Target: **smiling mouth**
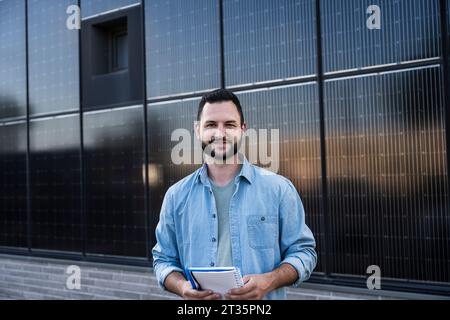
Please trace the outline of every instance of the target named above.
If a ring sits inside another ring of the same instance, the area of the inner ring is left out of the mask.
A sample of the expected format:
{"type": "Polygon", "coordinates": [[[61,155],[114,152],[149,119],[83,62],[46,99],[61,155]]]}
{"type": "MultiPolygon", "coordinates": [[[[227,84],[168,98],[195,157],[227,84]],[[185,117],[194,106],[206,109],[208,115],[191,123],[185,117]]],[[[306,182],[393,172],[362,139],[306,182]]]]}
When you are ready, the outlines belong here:
{"type": "Polygon", "coordinates": [[[231,145],[231,142],[225,142],[221,143],[213,143],[214,146],[222,147],[226,147],[227,145],[231,145]]]}

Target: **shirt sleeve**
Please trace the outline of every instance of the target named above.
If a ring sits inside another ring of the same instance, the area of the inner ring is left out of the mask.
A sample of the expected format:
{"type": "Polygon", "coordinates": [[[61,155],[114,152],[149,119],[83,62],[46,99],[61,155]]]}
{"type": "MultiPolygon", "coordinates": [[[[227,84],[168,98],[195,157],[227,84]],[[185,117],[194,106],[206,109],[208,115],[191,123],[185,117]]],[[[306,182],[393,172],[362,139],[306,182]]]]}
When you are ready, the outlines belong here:
{"type": "Polygon", "coordinates": [[[280,264],[287,263],[293,266],[296,270],[298,274],[298,278],[291,286],[296,287],[309,278],[317,263],[317,255],[315,249],[316,243],[313,235],[311,231],[305,223],[305,213],[303,205],[299,195],[293,184],[288,180],[288,185],[282,197],[280,204],[280,235],[281,257],[282,260],[280,264]]]}
{"type": "Polygon", "coordinates": [[[171,194],[171,190],[169,189],[164,198],[160,214],[160,218],[156,230],[156,244],[152,250],[153,260],[153,266],[159,286],[165,290],[167,290],[164,285],[165,280],[170,273],[177,271],[184,274],[184,272],[180,262],[179,253],[176,239],[175,226],[173,216],[173,198],[171,194]]]}

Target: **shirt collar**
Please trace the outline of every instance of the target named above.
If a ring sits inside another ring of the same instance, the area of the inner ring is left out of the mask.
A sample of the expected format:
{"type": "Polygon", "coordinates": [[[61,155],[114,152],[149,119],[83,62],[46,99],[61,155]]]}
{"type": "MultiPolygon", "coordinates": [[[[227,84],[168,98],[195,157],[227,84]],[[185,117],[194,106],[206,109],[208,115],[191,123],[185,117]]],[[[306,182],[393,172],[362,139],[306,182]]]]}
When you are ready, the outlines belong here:
{"type": "MultiPolygon", "coordinates": [[[[253,180],[253,173],[252,166],[248,161],[244,155],[240,153],[239,156],[240,161],[241,159],[242,167],[238,175],[237,175],[235,179],[236,183],[238,178],[239,180],[241,176],[244,178],[251,184],[253,180]]],[[[207,186],[210,185],[210,184],[207,172],[207,164],[203,163],[202,167],[199,170],[197,177],[203,185],[207,186]]]]}

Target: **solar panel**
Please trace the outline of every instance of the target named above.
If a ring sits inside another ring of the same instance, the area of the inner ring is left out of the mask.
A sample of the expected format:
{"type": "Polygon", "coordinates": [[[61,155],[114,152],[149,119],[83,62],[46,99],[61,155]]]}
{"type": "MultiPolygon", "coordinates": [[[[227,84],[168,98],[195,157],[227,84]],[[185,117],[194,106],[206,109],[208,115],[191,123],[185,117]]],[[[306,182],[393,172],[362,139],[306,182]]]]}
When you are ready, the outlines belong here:
{"type": "Polygon", "coordinates": [[[321,15],[323,47],[323,56],[324,71],[329,72],[411,61],[439,57],[441,53],[439,19],[439,0],[424,1],[420,0],[409,1],[393,0],[380,0],[375,2],[368,0],[322,0],[321,5],[321,15]],[[372,14],[367,13],[370,6],[376,4],[380,10],[380,29],[369,29],[366,24],[372,14]]]}
{"type": "Polygon", "coordinates": [[[86,209],[87,223],[87,253],[127,256],[146,257],[147,232],[144,207],[145,203],[145,195],[143,169],[144,159],[144,129],[143,110],[142,106],[132,107],[84,113],[84,149],[86,209]]]}
{"type": "Polygon", "coordinates": [[[186,94],[220,87],[220,42],[218,1],[207,1],[195,0],[191,1],[179,0],[168,1],[157,0],[155,1],[147,1],[145,6],[146,22],[147,93],[149,98],[178,94],[186,94]]]}
{"type": "Polygon", "coordinates": [[[73,109],[77,110],[80,104],[79,89],[79,75],[78,34],[77,30],[69,30],[66,26],[66,10],[69,5],[76,4],[76,0],[53,1],[49,0],[29,0],[28,5],[28,30],[29,92],[30,114],[34,115],[52,112],[60,112],[73,109]]]}
{"type": "Polygon", "coordinates": [[[0,3],[0,42],[0,118],[18,117],[26,115],[26,52],[25,48],[26,44],[25,39],[25,4],[24,0],[7,0],[0,3]]]}
{"type": "Polygon", "coordinates": [[[37,119],[30,122],[30,172],[32,248],[41,249],[78,252],[82,252],[81,201],[80,174],[80,142],[79,115],[69,115],[67,116],[37,119]]]}
{"type": "Polygon", "coordinates": [[[317,59],[315,33],[315,0],[284,0],[280,1],[262,0],[223,0],[224,14],[224,40],[225,80],[227,86],[246,85],[273,80],[280,80],[316,74],[317,59]]]}
{"type": "Polygon", "coordinates": [[[18,122],[0,124],[0,246],[13,247],[27,247],[27,206],[26,197],[27,193],[26,160],[26,121],[20,121],[18,122]]]}
{"type": "MultiPolygon", "coordinates": [[[[271,141],[271,130],[279,130],[279,168],[278,173],[290,179],[300,194],[305,210],[307,223],[313,232],[317,242],[317,250],[319,257],[318,272],[324,271],[325,256],[324,245],[324,227],[323,212],[321,208],[322,196],[321,179],[320,134],[317,83],[310,83],[301,85],[273,87],[268,90],[250,90],[242,93],[238,93],[249,128],[258,131],[258,162],[248,156],[252,163],[265,167],[268,167],[261,162],[262,146],[265,142],[259,130],[268,130],[268,140],[271,141]]],[[[272,143],[267,150],[276,150],[272,143]]],[[[271,161],[278,161],[274,156],[271,161]]],[[[268,152],[273,156],[273,152],[268,152]]]]}
{"type": "Polygon", "coordinates": [[[325,121],[329,206],[334,272],[345,274],[364,274],[367,267],[374,264],[380,266],[384,277],[446,282],[449,278],[449,242],[448,191],[444,113],[442,94],[442,80],[440,67],[427,68],[329,81],[325,83],[325,121]]]}

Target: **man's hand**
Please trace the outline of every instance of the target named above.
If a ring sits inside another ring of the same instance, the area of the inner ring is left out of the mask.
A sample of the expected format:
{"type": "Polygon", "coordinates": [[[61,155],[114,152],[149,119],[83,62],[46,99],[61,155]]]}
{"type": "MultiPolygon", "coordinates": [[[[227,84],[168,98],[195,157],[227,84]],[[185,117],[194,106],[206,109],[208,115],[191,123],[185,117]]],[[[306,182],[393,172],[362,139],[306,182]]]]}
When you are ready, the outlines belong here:
{"type": "Polygon", "coordinates": [[[217,300],[221,298],[221,295],[213,292],[214,291],[209,290],[201,291],[193,289],[189,281],[185,281],[181,286],[182,286],[180,292],[181,292],[181,296],[183,299],[190,300],[217,300]]]}
{"type": "Polygon", "coordinates": [[[243,277],[244,286],[240,288],[235,289],[231,289],[225,296],[226,299],[233,300],[259,300],[263,299],[266,294],[272,290],[273,281],[272,276],[269,272],[265,274],[257,275],[247,275],[243,277]]]}
{"type": "Polygon", "coordinates": [[[291,265],[287,263],[283,263],[277,268],[271,272],[258,275],[248,275],[243,277],[244,286],[240,288],[230,290],[225,296],[226,299],[237,300],[258,300],[263,299],[266,294],[274,290],[284,286],[290,285],[298,279],[298,274],[295,268],[291,265]]]}
{"type": "Polygon", "coordinates": [[[213,292],[209,290],[202,291],[194,290],[191,285],[180,272],[171,272],[167,277],[164,284],[167,290],[174,293],[178,295],[184,299],[191,300],[217,300],[221,298],[221,295],[213,292]]]}

